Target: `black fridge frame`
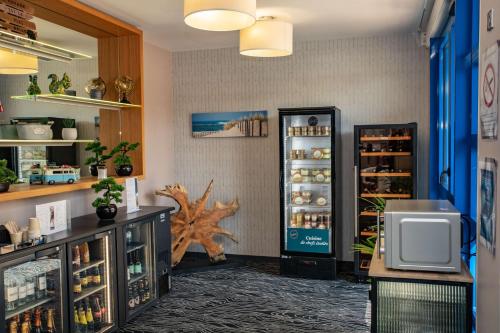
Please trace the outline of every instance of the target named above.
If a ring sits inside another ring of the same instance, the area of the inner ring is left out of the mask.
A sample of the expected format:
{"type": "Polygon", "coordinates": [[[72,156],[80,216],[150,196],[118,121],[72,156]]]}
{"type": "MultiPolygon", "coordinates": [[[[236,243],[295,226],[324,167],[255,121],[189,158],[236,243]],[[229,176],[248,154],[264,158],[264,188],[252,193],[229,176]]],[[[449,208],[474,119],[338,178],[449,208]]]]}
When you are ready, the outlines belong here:
{"type": "MultiPolygon", "coordinates": [[[[69,323],[70,319],[68,316],[68,298],[66,297],[68,290],[68,285],[66,277],[67,275],[67,260],[66,262],[67,255],[66,248],[63,243],[59,245],[55,244],[53,247],[49,247],[44,249],[40,249],[35,247],[24,251],[20,251],[7,261],[0,263],[0,295],[4,295],[4,271],[9,268],[26,262],[36,260],[42,257],[60,252],[59,257],[61,261],[60,278],[61,316],[63,332],[69,332],[69,323]]],[[[5,300],[3,296],[0,301],[0,313],[3,317],[5,313],[5,300]]],[[[8,333],[5,323],[0,324],[0,333],[8,333]]]]}
{"type": "Polygon", "coordinates": [[[340,133],[341,125],[340,120],[341,118],[340,109],[334,106],[329,106],[325,107],[282,108],[279,108],[279,148],[280,170],[280,251],[281,257],[297,257],[320,258],[336,258],[337,248],[337,239],[340,243],[340,236],[337,236],[337,224],[341,222],[340,202],[341,192],[341,140],[340,133]],[[331,144],[332,158],[330,166],[332,171],[331,191],[330,196],[334,199],[332,203],[332,224],[331,222],[332,233],[330,241],[332,245],[331,253],[327,254],[290,251],[285,250],[285,207],[284,203],[285,199],[284,188],[286,184],[286,178],[284,174],[284,160],[286,156],[283,145],[284,138],[287,134],[283,128],[284,123],[283,118],[286,116],[298,116],[303,115],[308,116],[319,115],[331,115],[331,144]]]}
{"type": "Polygon", "coordinates": [[[158,291],[156,265],[156,251],[155,228],[155,224],[158,217],[155,215],[137,221],[125,224],[117,228],[117,252],[118,288],[119,292],[118,297],[120,299],[119,314],[119,325],[120,327],[141,314],[146,310],[155,304],[158,300],[158,291]],[[151,300],[136,310],[132,311],[128,310],[128,302],[127,257],[126,230],[129,228],[140,227],[144,224],[150,224],[151,254],[152,255],[151,262],[153,271],[150,273],[153,278],[151,282],[151,286],[154,286],[154,293],[151,300]]]}
{"type": "MultiPolygon", "coordinates": [[[[72,260],[72,247],[75,245],[96,240],[103,239],[107,236],[111,237],[109,247],[111,253],[109,255],[111,261],[116,260],[116,234],[114,229],[112,229],[74,240],[66,243],[67,263],[67,268],[68,304],[68,317],[69,329],[73,328],[74,323],[73,310],[74,298],[72,284],[73,273],[72,260]]],[[[109,263],[111,269],[110,276],[110,283],[112,283],[111,290],[111,298],[107,300],[107,306],[110,307],[113,301],[113,309],[112,313],[114,318],[113,325],[109,326],[106,330],[101,330],[100,333],[111,332],[117,331],[119,326],[118,308],[120,302],[118,298],[117,284],[116,282],[118,277],[112,276],[118,273],[115,269],[116,266],[114,262],[109,263]]]]}
{"type": "MultiPolygon", "coordinates": [[[[354,197],[359,192],[360,176],[359,166],[360,168],[360,154],[359,150],[360,142],[360,131],[366,129],[382,129],[380,130],[403,128],[408,128],[412,129],[412,172],[413,188],[412,199],[418,199],[418,125],[415,121],[410,123],[384,124],[354,125],[354,166],[358,168],[358,173],[353,176],[357,178],[358,190],[353,193],[354,197]]],[[[360,218],[359,214],[360,208],[360,201],[358,197],[354,198],[356,207],[355,212],[358,212],[357,216],[354,216],[354,242],[355,244],[360,242],[360,218]]],[[[356,276],[361,277],[368,277],[368,270],[360,270],[360,257],[359,252],[354,252],[354,271],[356,276]]]]}

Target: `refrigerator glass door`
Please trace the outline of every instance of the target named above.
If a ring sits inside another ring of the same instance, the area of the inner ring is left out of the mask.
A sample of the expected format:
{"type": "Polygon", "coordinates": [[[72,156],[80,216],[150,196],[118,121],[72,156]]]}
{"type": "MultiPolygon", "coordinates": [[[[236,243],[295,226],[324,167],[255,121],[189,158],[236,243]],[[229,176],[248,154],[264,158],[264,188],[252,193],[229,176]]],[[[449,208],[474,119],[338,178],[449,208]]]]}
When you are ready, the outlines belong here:
{"type": "Polygon", "coordinates": [[[114,243],[111,232],[102,235],[75,242],[71,244],[71,269],[70,292],[72,296],[71,313],[71,320],[72,332],[106,332],[116,327],[115,309],[116,301],[113,278],[114,273],[112,269],[113,265],[112,261],[114,243]]]}
{"type": "Polygon", "coordinates": [[[150,302],[154,299],[156,294],[155,287],[155,275],[153,239],[152,235],[153,227],[153,221],[149,222],[128,224],[125,230],[126,257],[127,263],[127,290],[126,290],[128,318],[138,312],[142,307],[150,302]]]}
{"type": "Polygon", "coordinates": [[[37,258],[33,255],[12,265],[7,264],[6,268],[3,272],[4,302],[4,317],[5,332],[62,332],[65,325],[65,310],[63,305],[64,289],[63,261],[64,253],[56,247],[50,254],[37,258]]]}
{"type": "Polygon", "coordinates": [[[334,201],[332,187],[333,172],[332,167],[332,114],[299,115],[284,115],[282,124],[283,163],[284,168],[282,172],[283,187],[284,227],[284,250],[290,252],[301,253],[332,254],[332,209],[334,201]]]}

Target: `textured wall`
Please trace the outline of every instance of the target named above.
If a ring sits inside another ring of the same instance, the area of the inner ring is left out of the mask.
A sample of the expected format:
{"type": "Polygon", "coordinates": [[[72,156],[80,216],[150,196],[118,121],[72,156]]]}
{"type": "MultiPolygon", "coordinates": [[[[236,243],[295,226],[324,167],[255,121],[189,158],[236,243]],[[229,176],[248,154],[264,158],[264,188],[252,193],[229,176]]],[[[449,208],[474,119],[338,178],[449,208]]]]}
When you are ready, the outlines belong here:
{"type": "Polygon", "coordinates": [[[226,49],[179,52],[173,54],[173,100],[175,127],[175,168],[176,180],[188,187],[192,200],[201,195],[212,177],[216,182],[211,199],[224,200],[239,196],[241,208],[237,215],[221,224],[237,235],[239,245],[225,240],[225,247],[228,253],[279,257],[279,166],[278,107],[291,107],[337,105],[342,111],[343,186],[342,197],[344,210],[341,228],[343,243],[337,247],[342,260],[352,260],[351,246],[353,238],[353,172],[353,124],[417,122],[419,126],[420,196],[427,196],[428,146],[428,79],[428,56],[426,50],[419,47],[413,35],[396,36],[305,42],[296,44],[293,56],[280,59],[254,59],[240,56],[236,48],[226,49]],[[268,138],[197,139],[191,138],[191,113],[255,110],[267,110],[270,118],[268,138]]]}

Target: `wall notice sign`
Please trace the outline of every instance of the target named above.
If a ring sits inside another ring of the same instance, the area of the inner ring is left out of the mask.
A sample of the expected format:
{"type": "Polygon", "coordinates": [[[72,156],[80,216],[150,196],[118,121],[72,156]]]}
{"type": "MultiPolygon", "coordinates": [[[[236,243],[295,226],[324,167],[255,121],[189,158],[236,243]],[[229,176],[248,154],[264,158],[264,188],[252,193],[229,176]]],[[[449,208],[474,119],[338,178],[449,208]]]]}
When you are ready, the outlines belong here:
{"type": "Polygon", "coordinates": [[[139,198],[137,182],[137,178],[133,177],[135,178],[127,178],[126,181],[126,194],[127,200],[126,198],[127,208],[127,213],[133,213],[139,211],[139,198]]]}
{"type": "Polygon", "coordinates": [[[40,231],[42,235],[47,235],[68,229],[67,228],[69,216],[67,209],[67,203],[66,199],[61,201],[53,202],[40,205],[36,205],[36,216],[40,222],[40,231]]]}
{"type": "Polygon", "coordinates": [[[484,55],[483,60],[481,74],[480,109],[480,121],[481,135],[483,139],[497,139],[498,125],[498,102],[499,84],[498,79],[499,55],[498,44],[497,42],[487,49],[484,55]]]}
{"type": "Polygon", "coordinates": [[[492,158],[486,158],[480,165],[480,191],[481,195],[480,200],[480,243],[484,246],[493,254],[495,253],[495,246],[496,238],[495,240],[496,226],[496,199],[497,161],[492,158]]]}

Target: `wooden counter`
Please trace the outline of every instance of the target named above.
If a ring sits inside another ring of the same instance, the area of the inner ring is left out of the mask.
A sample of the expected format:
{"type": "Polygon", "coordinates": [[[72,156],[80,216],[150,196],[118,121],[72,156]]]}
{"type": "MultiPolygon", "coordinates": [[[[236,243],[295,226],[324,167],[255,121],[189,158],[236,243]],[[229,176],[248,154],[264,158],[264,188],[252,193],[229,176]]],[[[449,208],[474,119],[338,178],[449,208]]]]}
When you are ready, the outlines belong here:
{"type": "Polygon", "coordinates": [[[468,268],[462,260],[461,273],[426,272],[424,271],[415,271],[391,269],[385,267],[383,253],[379,258],[376,244],[375,249],[375,253],[372,258],[368,276],[375,278],[379,278],[416,280],[423,280],[445,282],[468,283],[473,284],[473,278],[468,268]]]}

